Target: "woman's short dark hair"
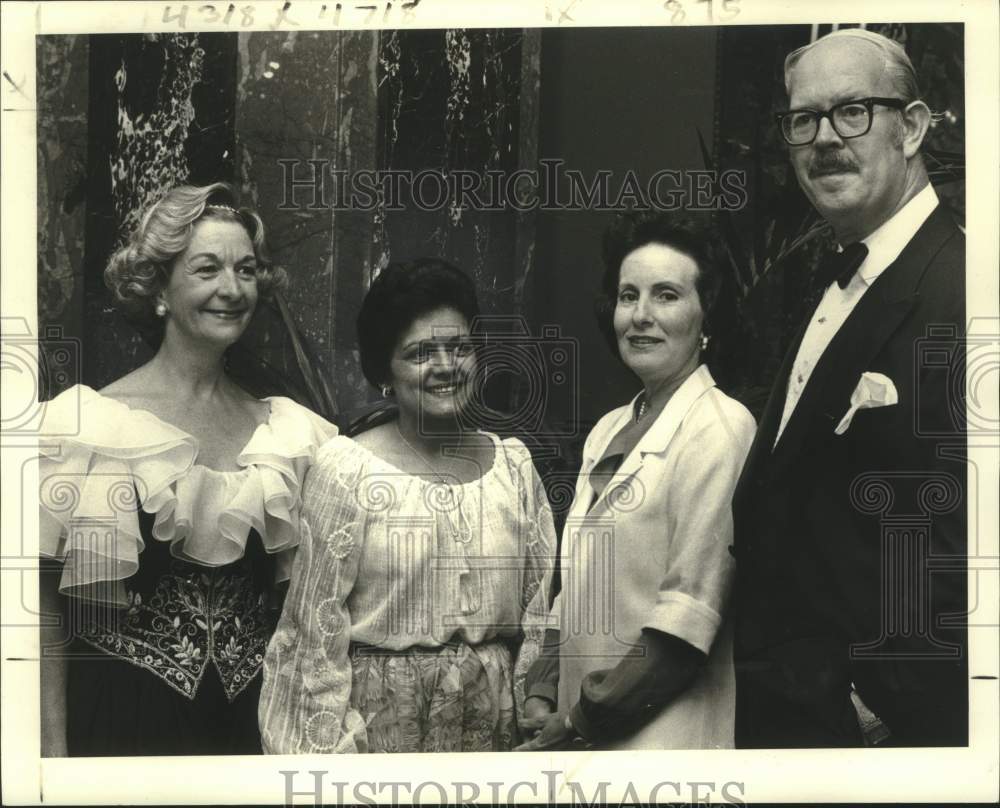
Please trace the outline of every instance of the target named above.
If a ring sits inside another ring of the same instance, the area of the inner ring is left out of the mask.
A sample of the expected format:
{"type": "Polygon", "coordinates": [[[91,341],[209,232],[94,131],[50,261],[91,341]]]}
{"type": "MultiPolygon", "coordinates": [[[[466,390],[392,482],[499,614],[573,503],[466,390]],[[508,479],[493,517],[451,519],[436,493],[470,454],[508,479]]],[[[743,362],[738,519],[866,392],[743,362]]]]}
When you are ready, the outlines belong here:
{"type": "Polygon", "coordinates": [[[649,244],[661,244],[679,251],[693,260],[697,266],[696,289],[704,316],[703,330],[706,335],[711,333],[711,318],[720,290],[722,279],[715,239],[708,230],[691,219],[660,211],[621,213],[604,233],[602,247],[604,270],[601,285],[601,292],[595,305],[595,312],[600,329],[615,355],[619,354],[613,323],[622,263],[631,252],[649,244]]]}
{"type": "Polygon", "coordinates": [[[164,323],[155,313],[156,298],[168,283],[172,263],[190,244],[195,223],[204,219],[238,222],[245,228],[252,243],[257,265],[257,282],[259,298],[264,299],[284,286],[286,280],[284,270],[272,265],[266,247],[264,225],[258,214],[249,208],[240,207],[235,191],[229,184],[220,182],[201,187],[182,185],[174,187],[143,213],[139,224],[129,236],[127,243],[112,255],[104,272],[105,281],[119,307],[130,321],[155,343],[162,339],[164,323]]]}
{"type": "Polygon", "coordinates": [[[373,282],[363,301],[357,322],[357,331],[362,371],[371,384],[378,387],[388,382],[390,361],[399,339],[418,317],[444,307],[455,309],[471,323],[479,313],[475,287],[471,279],[458,268],[443,260],[435,258],[420,258],[412,261],[391,263],[380,272],[373,282]]]}

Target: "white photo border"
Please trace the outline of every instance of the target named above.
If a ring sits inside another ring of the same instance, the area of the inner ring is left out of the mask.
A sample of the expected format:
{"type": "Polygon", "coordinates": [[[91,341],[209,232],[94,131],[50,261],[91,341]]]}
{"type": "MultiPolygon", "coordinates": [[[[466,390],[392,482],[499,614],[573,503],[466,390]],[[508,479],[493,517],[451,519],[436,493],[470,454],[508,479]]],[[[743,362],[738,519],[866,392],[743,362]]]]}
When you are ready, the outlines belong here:
{"type": "MultiPolygon", "coordinates": [[[[420,793],[421,802],[472,799],[469,788],[456,795],[454,782],[478,783],[480,801],[536,802],[590,799],[604,782],[609,803],[630,798],[646,802],[656,783],[678,783],[656,792],[660,800],[755,802],[918,802],[993,801],[997,800],[999,635],[996,629],[970,629],[970,678],[970,712],[970,745],[961,749],[742,750],[727,751],[464,754],[459,758],[437,755],[349,756],[40,759],[37,606],[37,513],[33,496],[15,490],[31,447],[5,444],[2,456],[4,491],[2,502],[3,547],[2,776],[4,804],[284,804],[288,771],[297,771],[291,782],[298,803],[313,804],[313,770],[322,772],[324,801],[389,800],[394,782],[411,784],[399,795],[408,801],[416,784],[440,783],[445,792],[429,786],[420,793]],[[384,788],[354,789],[365,782],[384,788]]],[[[967,141],[967,238],[968,318],[995,339],[998,325],[998,233],[1000,189],[997,147],[1000,137],[998,10],[994,0],[969,0],[960,4],[926,0],[837,0],[835,12],[830,1],[737,0],[738,13],[727,25],[851,22],[961,22],[965,25],[967,141]]],[[[185,4],[156,2],[4,2],[2,9],[2,265],[0,295],[5,326],[19,317],[37,334],[36,267],[36,189],[35,36],[45,34],[179,31],[176,21],[163,22],[164,8],[185,4]]],[[[423,0],[406,25],[417,28],[671,25],[668,4],[656,0],[543,0],[506,4],[481,0],[423,0]]],[[[398,27],[400,18],[389,15],[381,25],[384,0],[346,3],[337,27],[330,16],[337,0],[327,0],[328,20],[319,19],[319,2],[242,2],[236,5],[255,7],[254,24],[237,29],[197,17],[201,3],[188,3],[187,31],[279,30],[296,19],[300,30],[398,27]],[[380,12],[366,22],[367,11],[348,16],[347,8],[375,4],[380,12]]],[[[970,496],[969,531],[977,530],[979,557],[969,561],[978,568],[979,609],[998,614],[998,446],[971,445],[970,460],[978,468],[980,497],[970,496]]],[[[4,413],[34,394],[34,379],[11,384],[5,371],[4,413]]],[[[983,403],[987,412],[996,413],[996,398],[983,403]]],[[[698,0],[682,0],[684,6],[701,11],[698,0]]]]}

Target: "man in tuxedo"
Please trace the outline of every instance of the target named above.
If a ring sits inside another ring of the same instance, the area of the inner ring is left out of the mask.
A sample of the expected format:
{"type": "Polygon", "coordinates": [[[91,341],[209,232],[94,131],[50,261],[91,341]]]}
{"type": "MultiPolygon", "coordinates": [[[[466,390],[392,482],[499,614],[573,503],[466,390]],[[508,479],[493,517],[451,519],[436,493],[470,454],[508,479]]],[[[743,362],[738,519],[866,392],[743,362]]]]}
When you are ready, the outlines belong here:
{"type": "Polygon", "coordinates": [[[932,115],[919,96],[913,65],[899,44],[861,28],[840,30],[790,54],[784,66],[790,110],[778,119],[800,187],[833,229],[839,250],[824,262],[830,282],[816,310],[794,339],[770,397],[734,497],[734,525],[737,704],[736,743],[742,747],[841,747],[864,743],[855,706],[862,702],[890,731],[885,746],[966,745],[968,733],[966,634],[966,484],[963,386],[948,369],[964,368],[965,240],[930,186],[920,149],[932,115]]]}

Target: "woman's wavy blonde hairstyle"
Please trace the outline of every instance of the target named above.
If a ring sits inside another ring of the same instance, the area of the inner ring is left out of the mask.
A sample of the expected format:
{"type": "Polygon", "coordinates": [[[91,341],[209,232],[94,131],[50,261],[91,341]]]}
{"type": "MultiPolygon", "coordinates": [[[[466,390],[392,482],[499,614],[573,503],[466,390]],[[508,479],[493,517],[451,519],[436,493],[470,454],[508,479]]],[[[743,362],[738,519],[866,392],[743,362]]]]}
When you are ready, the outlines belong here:
{"type": "Polygon", "coordinates": [[[251,240],[257,264],[257,281],[259,298],[263,300],[286,285],[286,276],[283,269],[272,265],[266,248],[264,224],[258,214],[249,208],[240,207],[234,189],[227,183],[218,182],[203,187],[184,185],[174,187],[144,212],[138,226],[130,235],[127,243],[112,255],[104,272],[105,282],[123,313],[146,335],[158,342],[162,337],[163,320],[154,313],[157,297],[168,283],[173,262],[190,245],[194,224],[207,219],[237,222],[245,228],[251,240]]]}

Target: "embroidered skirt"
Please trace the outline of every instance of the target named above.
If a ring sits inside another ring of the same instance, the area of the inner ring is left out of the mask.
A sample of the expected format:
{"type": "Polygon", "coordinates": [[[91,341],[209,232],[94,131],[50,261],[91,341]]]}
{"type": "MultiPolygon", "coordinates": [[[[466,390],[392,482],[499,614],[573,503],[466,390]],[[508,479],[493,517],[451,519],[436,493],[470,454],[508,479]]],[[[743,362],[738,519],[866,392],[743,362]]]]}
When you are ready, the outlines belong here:
{"type": "Polygon", "coordinates": [[[495,641],[472,646],[462,643],[448,644],[438,648],[411,648],[404,651],[389,651],[371,646],[358,644],[351,647],[352,684],[351,703],[367,724],[368,752],[427,752],[506,751],[514,746],[515,732],[511,652],[505,643],[495,641]]]}

